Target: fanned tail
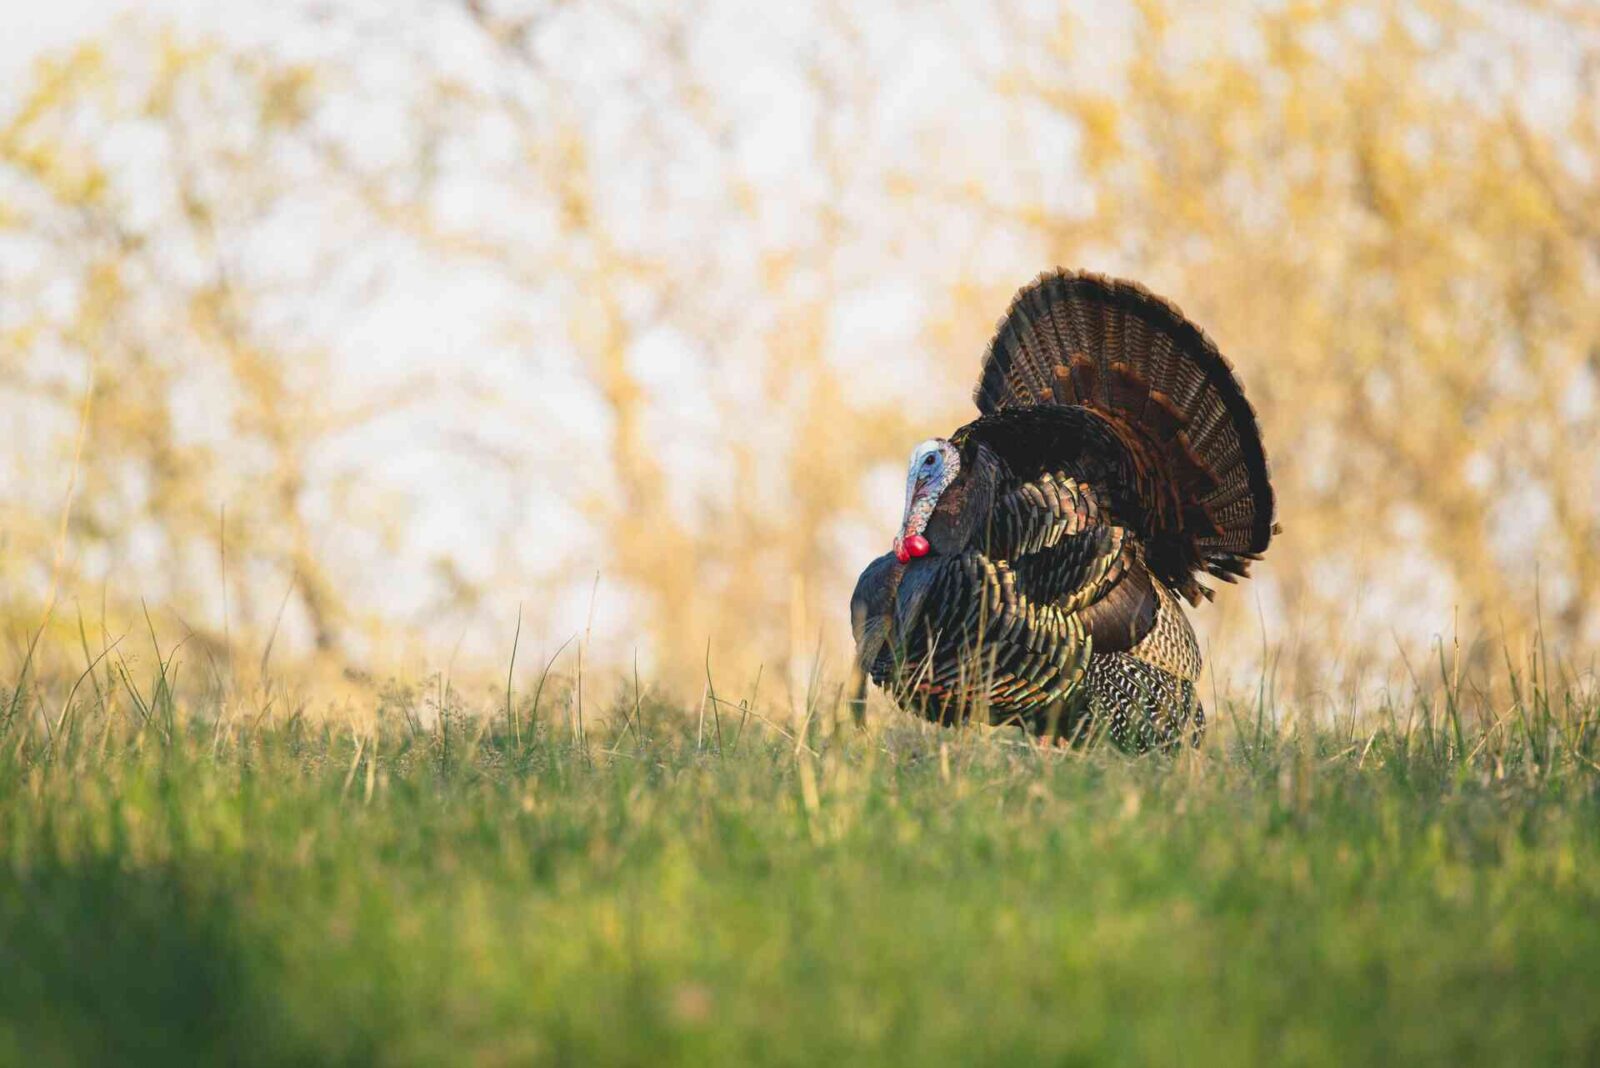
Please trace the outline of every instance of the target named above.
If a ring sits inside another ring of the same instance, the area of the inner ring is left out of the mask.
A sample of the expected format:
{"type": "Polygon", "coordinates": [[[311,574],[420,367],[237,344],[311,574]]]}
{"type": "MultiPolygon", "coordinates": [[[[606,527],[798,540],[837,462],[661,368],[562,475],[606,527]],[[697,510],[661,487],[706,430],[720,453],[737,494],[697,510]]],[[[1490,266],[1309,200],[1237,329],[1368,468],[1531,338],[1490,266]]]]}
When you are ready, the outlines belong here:
{"type": "Polygon", "coordinates": [[[1137,460],[1163,492],[1149,510],[1149,563],[1157,575],[1192,601],[1209,592],[1194,579],[1199,570],[1231,582],[1248,573],[1249,562],[1260,557],[1276,531],[1274,495],[1256,416],[1229,364],[1212,341],[1175,306],[1134,283],[1089,273],[1057,271],[1044,274],[1017,294],[986,355],[973,399],[983,414],[1046,405],[1082,406],[1097,411],[1132,432],[1137,460]]]}

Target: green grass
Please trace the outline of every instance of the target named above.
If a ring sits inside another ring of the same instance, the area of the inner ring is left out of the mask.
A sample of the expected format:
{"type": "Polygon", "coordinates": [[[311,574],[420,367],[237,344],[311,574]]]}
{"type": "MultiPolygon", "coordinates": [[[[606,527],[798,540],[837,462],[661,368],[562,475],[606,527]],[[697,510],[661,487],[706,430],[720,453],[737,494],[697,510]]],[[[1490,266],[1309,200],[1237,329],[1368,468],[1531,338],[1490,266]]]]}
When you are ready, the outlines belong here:
{"type": "Polygon", "coordinates": [[[1276,730],[1225,724],[1201,752],[1170,759],[1036,751],[1001,733],[938,730],[898,718],[801,748],[758,722],[712,721],[646,703],[643,732],[595,722],[582,748],[564,727],[481,718],[425,727],[391,707],[368,729],[181,714],[169,695],[140,698],[60,712],[22,693],[0,711],[0,1061],[19,1064],[346,1063],[1272,1063],[1593,1063],[1600,1055],[1600,711],[1588,703],[1555,708],[1536,695],[1488,728],[1464,728],[1448,715],[1389,715],[1371,729],[1276,730]]]}

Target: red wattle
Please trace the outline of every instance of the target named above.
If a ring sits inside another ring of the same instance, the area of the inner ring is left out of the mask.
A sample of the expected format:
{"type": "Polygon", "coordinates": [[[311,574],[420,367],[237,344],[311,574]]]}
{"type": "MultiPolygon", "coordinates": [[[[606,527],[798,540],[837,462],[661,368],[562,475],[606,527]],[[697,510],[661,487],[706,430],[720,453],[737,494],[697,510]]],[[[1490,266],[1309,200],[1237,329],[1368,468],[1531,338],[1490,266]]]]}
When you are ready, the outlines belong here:
{"type": "Polygon", "coordinates": [[[898,561],[903,564],[908,563],[911,558],[911,554],[903,543],[896,543],[895,550],[895,554],[898,561]]]}
{"type": "Polygon", "coordinates": [[[909,557],[915,557],[919,558],[927,555],[930,551],[930,545],[927,539],[921,535],[914,535],[904,540],[902,552],[906,553],[909,557]]]}

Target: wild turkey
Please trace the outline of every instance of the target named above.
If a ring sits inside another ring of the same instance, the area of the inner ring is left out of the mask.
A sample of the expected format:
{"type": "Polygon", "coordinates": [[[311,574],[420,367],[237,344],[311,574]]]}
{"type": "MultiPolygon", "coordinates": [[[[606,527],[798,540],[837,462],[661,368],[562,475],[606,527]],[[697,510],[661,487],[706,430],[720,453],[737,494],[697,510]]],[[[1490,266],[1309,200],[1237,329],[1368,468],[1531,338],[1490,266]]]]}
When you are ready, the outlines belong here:
{"type": "Polygon", "coordinates": [[[851,604],[858,703],[870,678],[908,708],[946,724],[972,716],[993,723],[1017,722],[1046,737],[1079,741],[1104,733],[1124,749],[1140,751],[1200,741],[1205,717],[1194,688],[1202,658],[1177,596],[1196,604],[1213,593],[1197,579],[1202,572],[1231,583],[1246,574],[1276,532],[1273,489],[1255,415],[1227,361],[1207,336],[1172,305],[1132,282],[1059,271],[1042,275],[1016,296],[988,349],[974,397],[981,416],[943,439],[924,441],[912,454],[903,520],[892,551],[869,564],[859,579],[851,604]]]}

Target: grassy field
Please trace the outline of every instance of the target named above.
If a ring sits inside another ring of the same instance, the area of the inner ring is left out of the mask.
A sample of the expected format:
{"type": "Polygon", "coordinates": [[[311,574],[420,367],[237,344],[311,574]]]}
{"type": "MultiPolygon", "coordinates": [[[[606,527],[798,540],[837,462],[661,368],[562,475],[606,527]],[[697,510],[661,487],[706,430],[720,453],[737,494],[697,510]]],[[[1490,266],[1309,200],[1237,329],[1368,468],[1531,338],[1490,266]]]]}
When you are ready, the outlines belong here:
{"type": "Polygon", "coordinates": [[[37,708],[27,688],[0,710],[0,1061],[18,1064],[551,1063],[1594,1063],[1600,1040],[1600,707],[1531,696],[1483,727],[1460,726],[1446,703],[1379,715],[1363,726],[1266,730],[1246,711],[1223,721],[1203,750],[1173,759],[1040,751],[1005,733],[941,730],[882,715],[867,732],[795,738],[732,709],[706,719],[652,701],[591,725],[585,745],[564,725],[486,717],[424,722],[390,700],[364,728],[192,713],[130,683],[123,699],[37,708]]]}

